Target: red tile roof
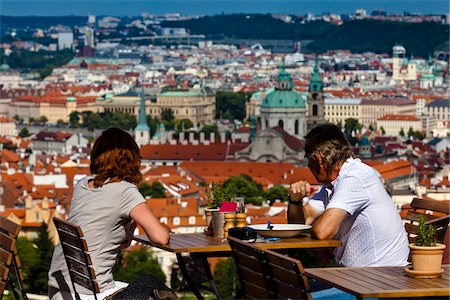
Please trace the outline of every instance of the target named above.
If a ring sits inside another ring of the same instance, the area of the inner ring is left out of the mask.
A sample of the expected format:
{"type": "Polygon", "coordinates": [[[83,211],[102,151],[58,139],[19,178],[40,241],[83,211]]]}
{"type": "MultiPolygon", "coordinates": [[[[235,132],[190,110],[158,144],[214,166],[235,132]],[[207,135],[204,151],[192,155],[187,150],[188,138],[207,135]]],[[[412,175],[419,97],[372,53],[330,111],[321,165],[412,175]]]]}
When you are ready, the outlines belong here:
{"type": "Polygon", "coordinates": [[[227,154],[232,155],[237,151],[241,150],[248,146],[248,144],[237,144],[235,143],[230,145],[219,143],[208,145],[171,145],[167,144],[161,145],[145,145],[140,148],[141,157],[145,160],[174,160],[187,161],[192,160],[199,161],[197,160],[210,161],[223,161],[227,159],[227,154]]]}

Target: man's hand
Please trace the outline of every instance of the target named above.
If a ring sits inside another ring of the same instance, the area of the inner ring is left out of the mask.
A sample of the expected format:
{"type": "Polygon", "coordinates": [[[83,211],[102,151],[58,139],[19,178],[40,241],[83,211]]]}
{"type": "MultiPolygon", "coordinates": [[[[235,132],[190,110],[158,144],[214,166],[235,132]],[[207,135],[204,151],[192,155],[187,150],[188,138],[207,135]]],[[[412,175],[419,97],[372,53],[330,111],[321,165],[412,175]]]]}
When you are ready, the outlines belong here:
{"type": "Polygon", "coordinates": [[[289,196],[291,201],[296,202],[300,202],[305,196],[309,196],[311,193],[311,187],[309,183],[305,181],[298,181],[298,182],[291,184],[290,189],[289,196]]]}

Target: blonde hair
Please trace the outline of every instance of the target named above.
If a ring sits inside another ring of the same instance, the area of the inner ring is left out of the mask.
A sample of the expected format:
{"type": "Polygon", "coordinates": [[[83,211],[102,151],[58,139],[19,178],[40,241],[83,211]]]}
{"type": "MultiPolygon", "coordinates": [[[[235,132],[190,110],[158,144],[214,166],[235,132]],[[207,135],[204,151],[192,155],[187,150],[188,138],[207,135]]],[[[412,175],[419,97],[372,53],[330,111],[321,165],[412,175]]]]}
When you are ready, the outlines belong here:
{"type": "Polygon", "coordinates": [[[314,153],[318,153],[321,157],[324,163],[325,163],[331,168],[340,162],[344,161],[348,158],[354,156],[350,146],[340,129],[336,125],[330,124],[323,124],[325,125],[320,125],[312,129],[305,137],[306,141],[305,148],[305,157],[311,157],[314,153]]]}
{"type": "Polygon", "coordinates": [[[140,171],[140,166],[141,162],[139,148],[132,136],[122,129],[116,128],[109,128],[103,132],[101,136],[95,142],[91,152],[90,172],[94,175],[94,187],[101,187],[107,182],[127,181],[136,185],[140,184],[142,180],[142,175],[140,171]]]}

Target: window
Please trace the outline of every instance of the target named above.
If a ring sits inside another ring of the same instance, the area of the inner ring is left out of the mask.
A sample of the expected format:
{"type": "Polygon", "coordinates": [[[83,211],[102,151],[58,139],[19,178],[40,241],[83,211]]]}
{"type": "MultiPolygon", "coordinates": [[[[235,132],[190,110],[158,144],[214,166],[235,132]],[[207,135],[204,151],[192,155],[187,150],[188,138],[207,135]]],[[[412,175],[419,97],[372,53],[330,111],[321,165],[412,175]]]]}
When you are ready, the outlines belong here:
{"type": "Polygon", "coordinates": [[[283,120],[279,120],[278,125],[280,128],[284,130],[284,124],[283,120]]]}
{"type": "Polygon", "coordinates": [[[175,225],[179,225],[180,223],[180,218],[178,217],[174,217],[173,220],[173,224],[175,225]]]}
{"type": "Polygon", "coordinates": [[[162,217],[161,219],[160,217],[160,223],[167,224],[167,218],[166,217],[162,217]]]}
{"type": "Polygon", "coordinates": [[[296,120],[294,125],[294,129],[295,135],[298,135],[299,133],[299,122],[300,121],[296,120]]]}
{"type": "Polygon", "coordinates": [[[195,224],[196,223],[196,219],[195,216],[190,216],[188,222],[190,224],[195,224]]]}
{"type": "Polygon", "coordinates": [[[318,105],[316,104],[315,103],[312,107],[312,114],[313,116],[317,116],[318,114],[318,105]]]}

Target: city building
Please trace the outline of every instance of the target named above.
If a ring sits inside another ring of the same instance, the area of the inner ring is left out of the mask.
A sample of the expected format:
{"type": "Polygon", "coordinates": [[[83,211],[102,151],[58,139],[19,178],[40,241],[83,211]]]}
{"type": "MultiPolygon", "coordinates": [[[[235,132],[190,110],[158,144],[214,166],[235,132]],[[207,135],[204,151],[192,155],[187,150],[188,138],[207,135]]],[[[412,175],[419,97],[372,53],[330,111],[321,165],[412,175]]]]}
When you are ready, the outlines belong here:
{"type": "Polygon", "coordinates": [[[290,74],[285,69],[284,63],[280,68],[275,85],[275,90],[267,93],[261,105],[261,129],[263,130],[275,127],[279,127],[288,134],[301,139],[307,132],[306,101],[306,97],[293,89],[293,82],[290,74]]]}
{"type": "Polygon", "coordinates": [[[199,87],[201,88],[181,89],[170,89],[157,95],[156,102],[149,104],[149,115],[160,118],[161,114],[164,109],[171,109],[173,114],[176,119],[188,119],[192,121],[195,126],[199,127],[204,124],[209,124],[213,122],[216,113],[215,109],[216,99],[215,93],[208,87],[199,87]]]}
{"type": "Polygon", "coordinates": [[[324,85],[319,72],[317,61],[316,60],[312,76],[311,77],[308,92],[309,92],[307,100],[308,113],[307,114],[307,130],[308,132],[319,124],[323,124],[325,121],[325,107],[323,91],[324,85]]]}
{"type": "Polygon", "coordinates": [[[398,136],[402,129],[406,137],[410,128],[414,131],[421,131],[423,130],[422,126],[422,122],[417,116],[413,115],[396,115],[390,114],[392,115],[386,115],[378,119],[376,126],[379,130],[382,126],[385,131],[386,135],[398,136]]]}
{"type": "Polygon", "coordinates": [[[74,36],[72,31],[62,31],[58,33],[58,50],[69,49],[73,49],[74,43],[74,36]]]}
{"type": "Polygon", "coordinates": [[[7,137],[16,137],[18,133],[16,124],[15,120],[9,118],[4,116],[0,116],[0,136],[7,137]]]}
{"type": "Polygon", "coordinates": [[[66,132],[57,132],[41,131],[32,137],[31,149],[39,153],[45,153],[49,154],[56,153],[62,153],[67,154],[72,153],[74,147],[86,147],[89,141],[81,135],[83,134],[77,134],[66,132]]]}
{"type": "Polygon", "coordinates": [[[359,120],[361,113],[361,99],[353,98],[326,98],[324,102],[325,106],[325,118],[326,122],[329,122],[334,124],[338,124],[345,125],[345,120],[351,118],[359,120]]]}
{"type": "Polygon", "coordinates": [[[9,109],[9,116],[16,116],[28,123],[31,120],[37,120],[42,116],[46,116],[49,123],[56,123],[60,120],[68,123],[70,114],[74,111],[83,112],[83,111],[100,112],[98,107],[95,103],[96,96],[67,96],[57,93],[56,95],[48,93],[43,96],[20,96],[13,99],[9,104],[8,111],[9,109]]]}
{"type": "Polygon", "coordinates": [[[417,67],[415,63],[411,62],[405,57],[406,49],[402,46],[397,45],[393,47],[392,71],[392,78],[397,82],[413,81],[417,79],[417,67]]]}
{"type": "Polygon", "coordinates": [[[383,98],[375,100],[363,99],[360,104],[360,114],[359,121],[363,126],[369,127],[370,125],[375,126],[377,125],[377,120],[382,117],[386,115],[416,115],[416,103],[413,101],[406,98],[398,97],[393,98],[383,98]]]}

